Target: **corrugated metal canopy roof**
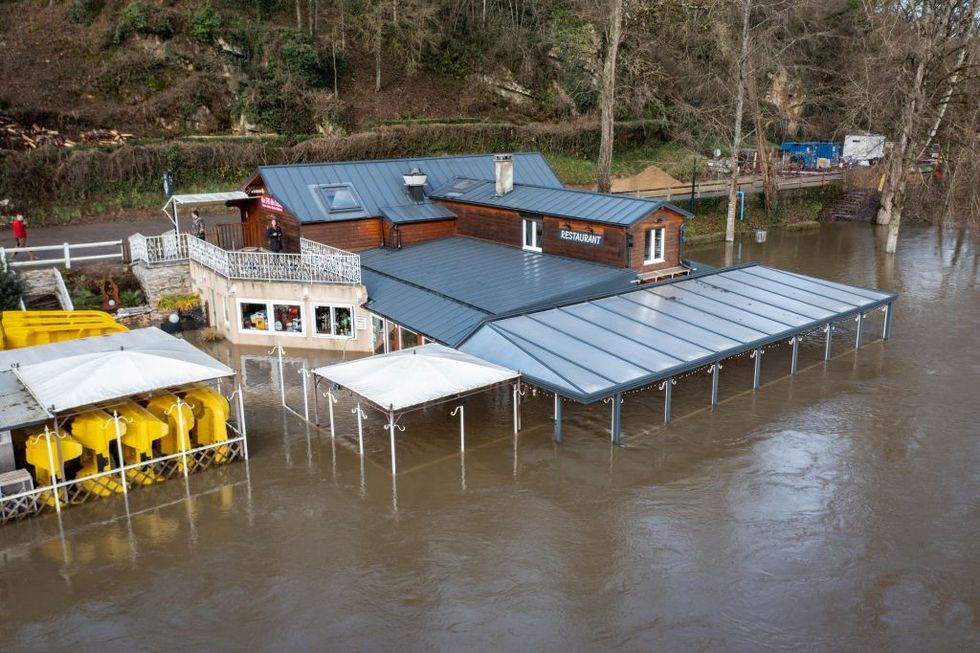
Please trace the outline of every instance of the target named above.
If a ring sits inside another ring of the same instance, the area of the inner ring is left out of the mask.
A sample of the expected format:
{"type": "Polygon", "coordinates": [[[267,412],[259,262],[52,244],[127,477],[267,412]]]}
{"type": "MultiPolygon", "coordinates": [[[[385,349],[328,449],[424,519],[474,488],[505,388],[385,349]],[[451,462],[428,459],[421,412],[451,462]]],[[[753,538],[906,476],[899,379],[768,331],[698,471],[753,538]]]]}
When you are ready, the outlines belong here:
{"type": "MultiPolygon", "coordinates": [[[[629,289],[636,276],[630,269],[613,267],[570,258],[537,253],[488,242],[458,236],[433,240],[399,249],[377,249],[360,252],[362,268],[399,280],[477,310],[496,315],[583,299],[619,290],[629,289]]],[[[373,300],[389,302],[387,298],[369,289],[369,295],[373,300]]],[[[388,315],[392,319],[401,322],[397,315],[388,315]]]]}
{"type": "MultiPolygon", "coordinates": [[[[269,193],[302,223],[345,220],[367,216],[381,216],[380,208],[403,205],[411,201],[405,189],[403,177],[411,167],[419,167],[428,178],[426,185],[427,190],[443,186],[456,177],[467,177],[490,180],[495,178],[493,154],[410,158],[386,160],[264,166],[258,168],[269,193]],[[331,214],[319,189],[322,185],[350,184],[362,201],[363,210],[331,214]]],[[[561,188],[562,184],[540,153],[518,153],[513,155],[515,181],[544,187],[561,188]]]]}
{"type": "Polygon", "coordinates": [[[34,398],[23,384],[17,378],[13,371],[8,369],[0,371],[0,431],[9,430],[41,423],[47,421],[51,416],[34,398]]]}
{"type": "Polygon", "coordinates": [[[394,224],[402,224],[436,220],[452,219],[458,217],[452,211],[438,204],[427,202],[428,203],[380,207],[380,214],[394,224]]]}
{"type": "Polygon", "coordinates": [[[797,334],[893,302],[896,294],[844,285],[758,265],[716,270],[704,275],[539,312],[488,322],[466,340],[459,349],[492,362],[522,372],[529,382],[586,403],[649,384],[797,334]]]}
{"type": "Polygon", "coordinates": [[[496,196],[495,182],[458,179],[432,192],[433,197],[456,201],[510,209],[518,211],[628,226],[641,220],[659,208],[668,208],[686,217],[693,217],[690,213],[664,200],[598,193],[580,190],[539,186],[523,183],[515,183],[512,191],[502,196],[496,196]]]}
{"type": "Polygon", "coordinates": [[[491,314],[439,294],[367,269],[362,269],[362,281],[367,289],[369,298],[366,307],[371,312],[394,321],[406,327],[440,342],[453,346],[459,342],[491,314]]]}

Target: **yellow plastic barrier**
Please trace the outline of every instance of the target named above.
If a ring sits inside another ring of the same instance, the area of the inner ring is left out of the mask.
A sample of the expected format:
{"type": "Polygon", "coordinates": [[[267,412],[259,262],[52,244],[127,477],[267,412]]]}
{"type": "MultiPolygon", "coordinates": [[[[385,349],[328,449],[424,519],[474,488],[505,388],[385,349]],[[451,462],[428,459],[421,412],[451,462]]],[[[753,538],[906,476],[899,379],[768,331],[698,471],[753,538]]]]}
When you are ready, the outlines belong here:
{"type": "Polygon", "coordinates": [[[116,322],[109,314],[99,311],[87,310],[83,311],[5,311],[0,316],[3,334],[3,348],[10,349],[54,343],[86,337],[126,331],[127,327],[116,322]]]}
{"type": "MultiPolygon", "coordinates": [[[[65,462],[79,458],[83,452],[82,444],[77,441],[62,429],[60,432],[50,431],[50,438],[43,432],[34,434],[28,437],[25,452],[27,463],[34,467],[35,478],[38,485],[42,487],[52,484],[54,478],[64,480],[61,470],[65,462]]],[[[44,493],[40,498],[49,505],[54,506],[54,497],[49,493],[44,493]]]]}
{"type": "MultiPolygon", "coordinates": [[[[93,410],[74,417],[71,423],[71,436],[83,445],[82,465],[75,477],[79,479],[97,474],[111,468],[111,448],[116,437],[116,427],[112,416],[103,410],[93,410]]],[[[113,476],[103,476],[103,477],[82,482],[82,486],[101,497],[123,492],[122,484],[113,476]]],[[[126,433],[127,422],[120,418],[119,425],[120,437],[126,433]]]]}
{"type": "Polygon", "coordinates": [[[160,450],[164,455],[177,454],[192,448],[190,432],[195,425],[195,417],[191,405],[181,399],[178,409],[178,396],[171,394],[165,394],[153,398],[146,405],[147,410],[161,420],[167,422],[169,433],[160,439],[160,450]]]}
{"type": "MultiPolygon", "coordinates": [[[[223,442],[228,440],[226,423],[230,412],[230,407],[227,399],[217,390],[207,387],[200,387],[188,391],[185,395],[185,401],[192,403],[196,424],[190,435],[198,446],[223,442]]],[[[215,458],[218,463],[227,462],[227,447],[220,447],[215,458]]]]}
{"type": "MultiPolygon", "coordinates": [[[[124,446],[124,457],[127,464],[136,464],[148,461],[153,457],[153,443],[169,434],[169,427],[166,423],[138,404],[131,401],[116,408],[117,413],[128,422],[126,434],[122,438],[124,446]]],[[[147,467],[127,470],[127,477],[138,483],[149,485],[164,479],[147,467]]]]}

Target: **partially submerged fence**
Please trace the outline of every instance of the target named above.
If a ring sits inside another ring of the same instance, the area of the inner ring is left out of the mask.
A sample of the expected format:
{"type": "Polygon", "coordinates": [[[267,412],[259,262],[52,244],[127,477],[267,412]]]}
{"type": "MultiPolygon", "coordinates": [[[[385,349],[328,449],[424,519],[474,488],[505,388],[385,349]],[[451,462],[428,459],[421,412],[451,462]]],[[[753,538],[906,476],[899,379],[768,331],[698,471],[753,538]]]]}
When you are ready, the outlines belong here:
{"type": "MultiPolygon", "coordinates": [[[[0,487],[0,524],[38,514],[48,508],[59,512],[68,507],[119,494],[127,494],[133,490],[167,480],[207,470],[239,460],[247,460],[248,455],[241,388],[231,395],[230,401],[235,403],[235,423],[225,423],[233,435],[226,440],[189,448],[173,454],[161,455],[134,463],[125,464],[120,424],[125,418],[117,414],[113,416],[117,426],[115,444],[118,459],[116,466],[97,473],[71,479],[59,479],[59,474],[52,474],[52,483],[41,487],[34,487],[29,475],[16,479],[21,487],[13,492],[0,487]]],[[[46,438],[50,469],[55,469],[55,457],[52,451],[60,451],[59,429],[52,430],[46,426],[43,432],[30,438],[46,438]]],[[[177,416],[183,412],[178,408],[177,416]]]]}
{"type": "Polygon", "coordinates": [[[316,283],[361,284],[361,268],[359,255],[301,238],[301,252],[297,254],[250,251],[229,251],[190,235],[169,233],[161,236],[146,236],[135,234],[129,238],[131,256],[134,261],[141,261],[149,265],[187,260],[192,260],[230,279],[316,283]]]}

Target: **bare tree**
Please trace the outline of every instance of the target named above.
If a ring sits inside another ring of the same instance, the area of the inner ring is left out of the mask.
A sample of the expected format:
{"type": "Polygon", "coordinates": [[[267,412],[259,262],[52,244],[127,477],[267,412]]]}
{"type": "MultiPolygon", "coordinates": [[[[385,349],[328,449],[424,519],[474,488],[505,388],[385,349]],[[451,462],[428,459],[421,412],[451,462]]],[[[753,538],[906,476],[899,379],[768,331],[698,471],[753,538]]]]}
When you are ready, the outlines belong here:
{"type": "Polygon", "coordinates": [[[892,254],[896,251],[903,210],[906,201],[910,171],[915,169],[917,155],[934,136],[928,125],[938,129],[946,110],[946,92],[937,92],[937,87],[946,90],[957,83],[962,50],[968,47],[977,17],[977,0],[890,0],[875,2],[868,1],[868,10],[874,12],[875,44],[884,54],[887,65],[883,71],[895,86],[898,119],[890,131],[894,145],[888,157],[885,183],[876,219],[879,224],[889,225],[885,251],[892,254]],[[952,57],[955,63],[951,67],[947,61],[952,57]]]}
{"type": "Polygon", "coordinates": [[[600,94],[600,113],[601,135],[597,168],[597,191],[602,192],[609,192],[611,188],[610,170],[613,150],[616,78],[616,59],[622,32],[623,10],[623,0],[609,0],[609,17],[604,36],[603,61],[600,94]]]}
{"type": "Polygon", "coordinates": [[[738,81],[736,91],[734,132],[732,142],[732,170],[729,188],[728,206],[726,220],[726,242],[733,242],[735,234],[735,216],[736,212],[739,170],[738,159],[742,136],[742,123],[746,85],[749,63],[750,20],[752,0],[742,0],[741,14],[742,19],[740,56],[738,62],[738,81]]]}

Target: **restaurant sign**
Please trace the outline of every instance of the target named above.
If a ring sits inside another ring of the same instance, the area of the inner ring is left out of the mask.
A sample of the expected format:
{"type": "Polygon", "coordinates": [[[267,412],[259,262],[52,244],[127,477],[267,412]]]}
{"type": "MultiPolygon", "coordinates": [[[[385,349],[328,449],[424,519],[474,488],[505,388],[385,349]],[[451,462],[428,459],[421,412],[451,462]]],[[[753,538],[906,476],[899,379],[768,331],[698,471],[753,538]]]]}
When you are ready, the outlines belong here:
{"type": "Polygon", "coordinates": [[[261,208],[276,212],[283,213],[284,209],[282,205],[272,197],[268,195],[262,195],[260,201],[261,208]]]}
{"type": "Polygon", "coordinates": [[[604,239],[603,233],[596,233],[589,231],[581,231],[561,228],[560,231],[560,240],[598,247],[603,245],[604,239]]]}

